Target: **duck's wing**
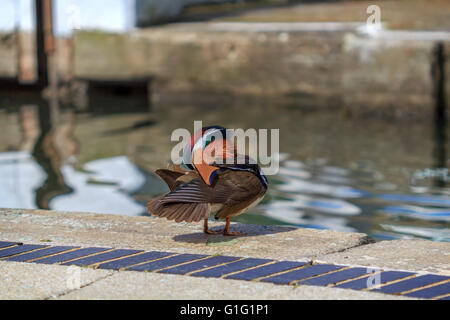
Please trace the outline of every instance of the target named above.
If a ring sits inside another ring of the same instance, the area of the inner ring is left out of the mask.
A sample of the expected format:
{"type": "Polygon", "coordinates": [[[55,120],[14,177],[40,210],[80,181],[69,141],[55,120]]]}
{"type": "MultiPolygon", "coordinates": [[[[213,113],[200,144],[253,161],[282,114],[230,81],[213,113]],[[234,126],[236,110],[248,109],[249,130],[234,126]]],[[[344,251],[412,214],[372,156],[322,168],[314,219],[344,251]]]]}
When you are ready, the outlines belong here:
{"type": "Polygon", "coordinates": [[[194,179],[188,183],[182,185],[170,192],[164,195],[150,201],[147,205],[149,212],[153,215],[166,218],[177,222],[184,221],[188,222],[199,221],[203,218],[207,218],[211,211],[211,204],[223,204],[216,215],[220,219],[234,214],[240,212],[256,199],[264,194],[260,180],[253,173],[246,171],[239,171],[225,170],[220,172],[218,178],[213,186],[206,185],[201,178],[194,179]]]}
{"type": "Polygon", "coordinates": [[[185,172],[181,172],[173,171],[165,169],[160,169],[155,171],[166,183],[169,187],[170,190],[172,191],[182,185],[188,183],[197,178],[199,178],[199,174],[195,171],[185,172]]]}
{"type": "Polygon", "coordinates": [[[244,171],[220,170],[218,173],[218,177],[212,187],[208,185],[199,177],[186,184],[184,184],[162,197],[159,201],[163,204],[178,203],[196,203],[231,204],[241,202],[253,197],[261,192],[261,184],[258,178],[252,172],[244,171]]]}
{"type": "MultiPolygon", "coordinates": [[[[226,176],[225,182],[229,190],[226,201],[223,202],[223,206],[216,212],[215,219],[224,219],[230,216],[233,216],[241,213],[259,198],[265,195],[266,189],[263,185],[258,177],[252,171],[243,171],[225,170],[226,176]]],[[[216,181],[219,182],[220,178],[216,181]]]]}
{"type": "MultiPolygon", "coordinates": [[[[190,222],[197,222],[209,216],[211,208],[209,203],[175,203],[165,204],[161,201],[168,195],[162,195],[148,202],[147,207],[150,214],[155,216],[164,217],[170,220],[174,220],[177,222],[183,221],[190,222]]],[[[155,171],[166,183],[169,186],[170,190],[176,190],[178,187],[189,184],[194,179],[200,180],[198,173],[194,171],[190,172],[181,172],[164,169],[160,169],[155,171]]]]}
{"type": "Polygon", "coordinates": [[[189,182],[181,185],[172,191],[163,196],[160,200],[161,204],[185,203],[205,203],[218,202],[222,197],[215,192],[223,189],[219,188],[214,188],[205,184],[201,178],[196,178],[189,182]]]}

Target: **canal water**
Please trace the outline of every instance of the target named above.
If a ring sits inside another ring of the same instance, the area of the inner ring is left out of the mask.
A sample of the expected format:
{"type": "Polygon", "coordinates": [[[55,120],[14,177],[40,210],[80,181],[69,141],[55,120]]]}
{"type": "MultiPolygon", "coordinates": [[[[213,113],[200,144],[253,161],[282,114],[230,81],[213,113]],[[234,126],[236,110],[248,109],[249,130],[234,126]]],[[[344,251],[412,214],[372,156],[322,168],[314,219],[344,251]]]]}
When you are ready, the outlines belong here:
{"type": "MultiPolygon", "coordinates": [[[[91,97],[88,104],[81,108],[66,104],[52,105],[32,94],[13,95],[2,93],[0,99],[0,208],[37,208],[70,211],[82,211],[128,215],[147,215],[145,204],[151,198],[168,190],[165,184],[152,171],[168,166],[172,147],[177,143],[170,140],[172,130],[184,127],[192,132],[194,120],[202,120],[204,125],[220,125],[230,128],[280,129],[280,168],[278,174],[269,176],[269,190],[264,200],[257,206],[234,220],[247,223],[284,225],[352,232],[363,232],[378,240],[410,238],[420,238],[450,242],[450,196],[449,147],[447,141],[438,137],[434,121],[399,121],[354,117],[344,113],[336,105],[327,110],[321,110],[294,104],[256,101],[223,97],[200,103],[161,101],[150,108],[145,97],[134,97],[127,95],[91,97]],[[442,153],[448,155],[442,162],[442,153]]],[[[446,136],[450,137],[449,128],[444,128],[446,136]]]]}

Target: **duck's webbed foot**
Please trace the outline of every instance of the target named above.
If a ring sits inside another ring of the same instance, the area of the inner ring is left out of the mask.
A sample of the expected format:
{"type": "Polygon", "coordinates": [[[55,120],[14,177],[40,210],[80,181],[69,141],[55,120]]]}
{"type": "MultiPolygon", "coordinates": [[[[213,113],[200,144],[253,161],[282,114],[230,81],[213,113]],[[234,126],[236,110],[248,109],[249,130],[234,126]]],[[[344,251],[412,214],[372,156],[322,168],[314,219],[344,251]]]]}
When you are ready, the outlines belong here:
{"type": "Polygon", "coordinates": [[[215,231],[208,228],[208,218],[205,218],[204,221],[203,231],[205,234],[209,234],[212,235],[221,233],[221,231],[215,231]]]}
{"type": "Polygon", "coordinates": [[[229,217],[226,218],[226,223],[225,227],[223,231],[223,235],[226,236],[242,236],[247,235],[247,233],[239,232],[232,232],[229,230],[230,226],[230,224],[231,218],[229,217]]]}

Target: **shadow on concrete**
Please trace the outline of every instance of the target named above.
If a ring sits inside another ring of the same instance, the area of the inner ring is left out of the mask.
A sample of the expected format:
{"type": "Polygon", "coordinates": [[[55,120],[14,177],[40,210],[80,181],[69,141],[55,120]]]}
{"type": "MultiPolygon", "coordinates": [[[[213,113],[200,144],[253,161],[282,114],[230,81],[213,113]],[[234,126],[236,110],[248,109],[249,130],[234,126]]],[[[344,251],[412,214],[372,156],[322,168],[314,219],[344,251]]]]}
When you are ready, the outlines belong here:
{"type": "MultiPolygon", "coordinates": [[[[245,238],[249,237],[280,233],[293,231],[299,228],[292,227],[269,225],[271,226],[257,225],[251,225],[245,224],[238,223],[231,225],[230,231],[234,232],[244,232],[248,235],[238,236],[223,236],[221,233],[216,235],[209,235],[202,232],[198,232],[194,233],[178,235],[173,237],[173,241],[198,244],[206,242],[207,245],[216,246],[224,246],[231,245],[235,243],[241,238],[245,238]]],[[[215,231],[222,231],[225,226],[215,226],[209,229],[215,231]]]]}

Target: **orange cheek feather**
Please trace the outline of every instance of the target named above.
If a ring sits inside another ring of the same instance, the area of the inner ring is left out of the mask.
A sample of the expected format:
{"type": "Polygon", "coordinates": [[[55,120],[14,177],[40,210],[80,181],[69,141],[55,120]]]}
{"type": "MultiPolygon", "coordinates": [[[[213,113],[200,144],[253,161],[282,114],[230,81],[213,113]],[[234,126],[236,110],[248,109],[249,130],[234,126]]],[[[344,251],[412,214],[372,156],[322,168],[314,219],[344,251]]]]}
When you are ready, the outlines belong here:
{"type": "Polygon", "coordinates": [[[218,170],[218,167],[210,166],[209,163],[222,161],[220,163],[225,163],[227,158],[234,159],[235,151],[232,144],[222,140],[218,140],[211,143],[206,147],[204,151],[200,148],[194,151],[193,157],[193,161],[194,165],[197,169],[205,183],[211,186],[211,175],[218,170]]]}
{"type": "Polygon", "coordinates": [[[207,164],[202,156],[202,151],[203,150],[199,149],[194,152],[194,165],[198,171],[203,180],[207,185],[211,185],[211,176],[214,172],[218,170],[218,168],[207,164]]]}

